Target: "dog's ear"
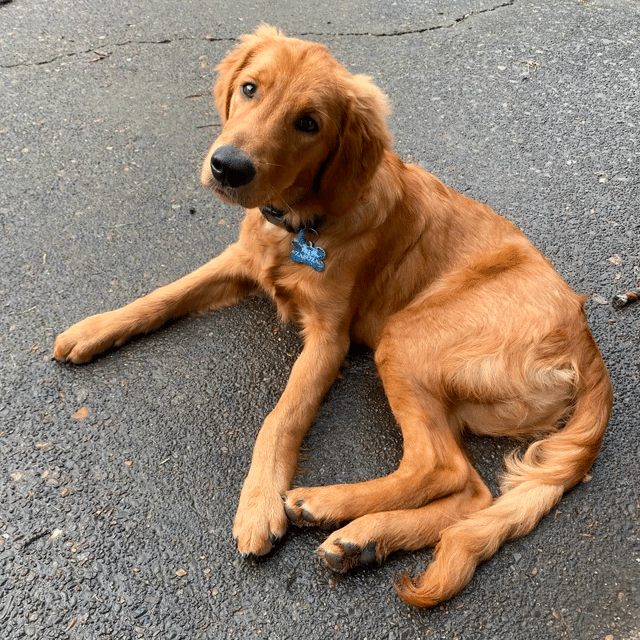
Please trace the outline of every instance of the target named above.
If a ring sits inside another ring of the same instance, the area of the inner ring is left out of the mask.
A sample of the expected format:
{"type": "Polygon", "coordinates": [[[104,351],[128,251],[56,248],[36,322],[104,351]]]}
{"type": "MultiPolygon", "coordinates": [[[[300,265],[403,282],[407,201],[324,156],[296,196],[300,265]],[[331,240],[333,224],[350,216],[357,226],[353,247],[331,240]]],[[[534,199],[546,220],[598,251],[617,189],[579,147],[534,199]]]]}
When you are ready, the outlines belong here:
{"type": "Polygon", "coordinates": [[[216,69],[218,75],[213,90],[217,107],[223,123],[228,119],[231,99],[236,79],[241,71],[247,65],[257,52],[266,47],[275,40],[284,37],[281,31],[264,23],[253,33],[241,36],[239,45],[229,52],[216,69]]]}
{"type": "Polygon", "coordinates": [[[366,75],[349,76],[345,92],[346,102],[343,109],[343,114],[338,144],[321,168],[322,175],[317,175],[314,184],[324,202],[337,213],[344,212],[352,207],[362,190],[372,178],[382,158],[384,151],[391,149],[391,137],[386,124],[386,119],[389,109],[386,96],[377,88],[366,75]]]}

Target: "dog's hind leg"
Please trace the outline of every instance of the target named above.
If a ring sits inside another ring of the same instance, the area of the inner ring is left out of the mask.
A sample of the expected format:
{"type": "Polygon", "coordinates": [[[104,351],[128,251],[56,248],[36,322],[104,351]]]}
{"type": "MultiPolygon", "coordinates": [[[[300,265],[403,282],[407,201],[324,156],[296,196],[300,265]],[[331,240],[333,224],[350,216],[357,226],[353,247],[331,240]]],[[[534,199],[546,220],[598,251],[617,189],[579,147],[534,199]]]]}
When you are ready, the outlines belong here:
{"type": "Polygon", "coordinates": [[[297,525],[337,524],[355,519],[368,513],[417,508],[435,499],[464,490],[473,469],[460,447],[450,424],[444,404],[434,393],[429,393],[423,381],[414,381],[408,374],[408,357],[401,360],[393,350],[379,347],[376,356],[379,371],[393,412],[402,430],[404,445],[404,453],[398,469],[388,476],[360,483],[308,488],[298,488],[288,492],[285,507],[290,520],[297,525]]]}
{"type": "Polygon", "coordinates": [[[475,470],[472,470],[469,480],[463,490],[433,501],[426,505],[418,508],[367,514],[353,521],[331,534],[318,549],[318,553],[328,567],[341,573],[355,566],[368,564],[375,561],[380,562],[389,554],[397,550],[416,550],[437,544],[443,530],[474,512],[489,506],[492,501],[492,495],[475,470]]]}
{"type": "Polygon", "coordinates": [[[161,287],[123,307],[112,311],[91,316],[77,323],[58,336],[54,345],[54,357],[59,360],[72,362],[76,364],[88,362],[96,355],[116,346],[120,346],[134,336],[155,330],[170,320],[191,313],[235,304],[245,296],[255,290],[256,286],[251,277],[247,266],[248,262],[241,247],[236,243],[227,248],[223,253],[195,271],[168,285],[161,287]]]}

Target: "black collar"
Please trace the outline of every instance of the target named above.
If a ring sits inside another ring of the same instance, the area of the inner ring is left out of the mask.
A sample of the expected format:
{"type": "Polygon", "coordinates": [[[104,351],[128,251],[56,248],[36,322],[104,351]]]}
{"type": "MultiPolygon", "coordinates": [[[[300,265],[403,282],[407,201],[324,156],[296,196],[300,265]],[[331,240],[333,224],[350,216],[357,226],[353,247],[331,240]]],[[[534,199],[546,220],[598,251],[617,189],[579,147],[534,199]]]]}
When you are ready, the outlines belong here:
{"type": "Polygon", "coordinates": [[[297,234],[304,229],[311,229],[315,231],[319,228],[322,223],[322,217],[315,215],[311,224],[301,224],[297,226],[291,225],[285,218],[285,212],[269,205],[268,206],[260,207],[260,212],[266,220],[275,225],[285,229],[287,232],[297,234]]]}

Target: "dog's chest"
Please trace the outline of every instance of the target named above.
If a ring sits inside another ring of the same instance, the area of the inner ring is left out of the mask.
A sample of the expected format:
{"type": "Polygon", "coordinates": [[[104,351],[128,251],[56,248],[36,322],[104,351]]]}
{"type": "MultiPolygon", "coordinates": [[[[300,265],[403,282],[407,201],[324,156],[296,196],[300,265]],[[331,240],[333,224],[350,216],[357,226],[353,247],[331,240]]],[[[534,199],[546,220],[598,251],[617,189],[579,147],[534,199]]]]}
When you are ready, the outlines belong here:
{"type": "MultiPolygon", "coordinates": [[[[309,301],[310,284],[306,276],[304,265],[293,264],[288,255],[277,260],[272,261],[267,269],[263,272],[262,285],[277,305],[280,316],[285,320],[300,321],[302,314],[302,306],[306,306],[303,301],[309,301]]],[[[306,270],[313,271],[307,265],[306,270]]]]}
{"type": "Polygon", "coordinates": [[[263,290],[275,301],[282,319],[300,322],[317,312],[318,300],[323,298],[326,287],[327,275],[326,271],[317,271],[312,264],[296,262],[292,257],[296,250],[296,236],[268,223],[260,216],[254,216],[250,212],[241,231],[240,242],[252,257],[253,274],[263,290]]]}
{"type": "Polygon", "coordinates": [[[291,248],[291,237],[288,233],[284,239],[275,237],[267,232],[259,244],[259,270],[258,279],[263,289],[267,292],[277,305],[279,314],[286,320],[296,321],[300,319],[300,301],[305,299],[311,285],[307,280],[316,274],[310,266],[296,263],[290,258],[291,248]]]}

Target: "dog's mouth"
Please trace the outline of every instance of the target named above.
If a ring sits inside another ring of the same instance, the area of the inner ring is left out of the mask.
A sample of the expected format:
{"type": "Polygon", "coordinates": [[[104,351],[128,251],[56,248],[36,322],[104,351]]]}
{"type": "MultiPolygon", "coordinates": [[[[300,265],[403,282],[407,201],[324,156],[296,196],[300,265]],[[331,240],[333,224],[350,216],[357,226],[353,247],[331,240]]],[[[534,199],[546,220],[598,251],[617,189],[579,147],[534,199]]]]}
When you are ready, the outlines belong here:
{"type": "Polygon", "coordinates": [[[242,206],[243,204],[237,194],[236,190],[230,189],[218,183],[212,178],[205,186],[211,189],[219,198],[232,204],[238,204],[242,206]]]}
{"type": "Polygon", "coordinates": [[[274,225],[284,227],[286,228],[287,222],[285,219],[285,212],[271,205],[267,205],[259,208],[264,218],[274,225]]]}
{"type": "Polygon", "coordinates": [[[269,222],[284,229],[290,233],[298,233],[300,229],[305,227],[307,225],[293,225],[286,219],[284,211],[271,205],[267,205],[259,208],[259,209],[264,218],[269,222]]]}
{"type": "Polygon", "coordinates": [[[264,218],[271,223],[284,229],[288,232],[297,234],[304,229],[312,229],[317,231],[322,222],[322,218],[316,214],[311,220],[303,221],[299,221],[298,224],[293,224],[286,218],[286,212],[271,205],[267,205],[259,208],[259,209],[264,218]]]}
{"type": "Polygon", "coordinates": [[[311,228],[316,229],[320,225],[321,219],[315,215],[313,219],[310,223],[300,221],[298,224],[292,224],[288,219],[287,221],[285,212],[271,205],[267,205],[259,208],[264,218],[271,223],[284,229],[288,232],[297,234],[303,229],[311,228]]]}

